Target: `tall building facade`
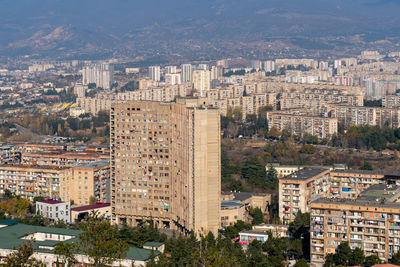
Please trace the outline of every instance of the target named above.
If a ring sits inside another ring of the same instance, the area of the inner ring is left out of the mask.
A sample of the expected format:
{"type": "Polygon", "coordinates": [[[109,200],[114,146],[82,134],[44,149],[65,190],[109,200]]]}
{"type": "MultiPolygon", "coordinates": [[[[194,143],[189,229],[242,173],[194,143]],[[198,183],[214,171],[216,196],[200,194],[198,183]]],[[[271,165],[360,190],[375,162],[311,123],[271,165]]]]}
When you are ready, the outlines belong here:
{"type": "Polygon", "coordinates": [[[218,66],[212,66],[211,71],[211,81],[213,80],[217,80],[223,76],[223,68],[218,66]]]}
{"type": "Polygon", "coordinates": [[[400,195],[400,189],[398,185],[390,185],[378,184],[372,186],[355,199],[325,198],[320,198],[310,202],[311,224],[311,266],[322,267],[327,255],[331,253],[335,253],[337,246],[344,242],[348,242],[351,249],[358,248],[362,250],[365,256],[375,255],[383,261],[387,261],[395,254],[400,251],[400,231],[399,227],[400,219],[400,208],[398,202],[400,195]]]}
{"type": "Polygon", "coordinates": [[[191,82],[192,80],[192,65],[190,64],[182,64],[181,67],[181,78],[182,82],[191,82]]]}
{"type": "Polygon", "coordinates": [[[177,73],[177,69],[176,66],[167,66],[165,67],[166,71],[166,74],[175,74],[177,73]]]}
{"type": "Polygon", "coordinates": [[[275,71],[275,61],[269,60],[268,60],[264,62],[264,70],[267,72],[271,72],[275,71]]]}
{"type": "Polygon", "coordinates": [[[149,69],[149,78],[154,81],[160,81],[161,74],[159,73],[161,73],[160,68],[160,66],[150,66],[149,69]]]}
{"type": "Polygon", "coordinates": [[[152,219],[160,227],[178,229],[184,232],[190,231],[205,232],[211,231],[217,233],[220,222],[220,131],[219,109],[207,107],[196,99],[181,99],[174,103],[168,103],[144,101],[133,101],[113,105],[111,109],[111,190],[112,218],[114,223],[126,222],[132,226],[143,220],[152,219]]]}
{"type": "Polygon", "coordinates": [[[298,212],[300,211],[304,213],[310,211],[309,205],[309,201],[317,197],[326,197],[329,193],[329,187],[328,183],[329,175],[329,169],[321,168],[305,168],[279,179],[279,202],[280,206],[279,211],[279,216],[285,226],[295,219],[298,212]]]}
{"type": "Polygon", "coordinates": [[[110,89],[114,83],[114,69],[112,65],[104,63],[105,64],[90,64],[85,66],[81,72],[82,72],[82,83],[83,85],[87,85],[91,83],[95,83],[97,87],[101,87],[104,89],[110,89]]]}
{"type": "Polygon", "coordinates": [[[181,77],[180,75],[175,73],[176,74],[166,74],[165,77],[165,83],[168,85],[177,85],[181,84],[181,77]]]}
{"type": "Polygon", "coordinates": [[[193,86],[195,90],[197,90],[201,98],[202,97],[206,97],[208,91],[210,90],[211,84],[210,77],[211,79],[210,71],[206,70],[195,70],[193,73],[193,86]]]}

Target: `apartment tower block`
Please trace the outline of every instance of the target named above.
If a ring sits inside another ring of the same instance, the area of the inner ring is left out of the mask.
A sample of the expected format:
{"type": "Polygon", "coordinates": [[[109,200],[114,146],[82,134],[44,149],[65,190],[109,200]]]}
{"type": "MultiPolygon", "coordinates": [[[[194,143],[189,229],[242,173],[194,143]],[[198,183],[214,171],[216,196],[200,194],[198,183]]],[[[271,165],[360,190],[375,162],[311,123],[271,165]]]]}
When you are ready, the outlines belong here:
{"type": "Polygon", "coordinates": [[[168,103],[145,101],[133,101],[113,105],[111,109],[111,190],[112,218],[114,223],[126,222],[131,225],[135,225],[141,221],[151,219],[160,227],[178,229],[184,232],[192,231],[204,233],[210,231],[216,234],[220,223],[220,137],[220,115],[218,109],[208,107],[197,99],[178,99],[176,103],[168,103]]]}

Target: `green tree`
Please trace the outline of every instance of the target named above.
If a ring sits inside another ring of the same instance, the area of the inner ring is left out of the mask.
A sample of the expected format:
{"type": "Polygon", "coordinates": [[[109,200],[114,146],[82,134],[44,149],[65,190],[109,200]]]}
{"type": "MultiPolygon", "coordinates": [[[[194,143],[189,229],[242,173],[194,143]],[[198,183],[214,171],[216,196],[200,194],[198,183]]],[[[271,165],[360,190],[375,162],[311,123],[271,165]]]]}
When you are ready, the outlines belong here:
{"type": "Polygon", "coordinates": [[[325,259],[324,267],[335,267],[337,266],[335,262],[335,254],[331,254],[333,253],[329,254],[328,254],[325,259]]]}
{"type": "Polygon", "coordinates": [[[379,257],[375,255],[370,255],[365,258],[364,265],[366,267],[370,267],[374,265],[382,263],[381,262],[381,261],[379,257]]]}
{"type": "Polygon", "coordinates": [[[396,252],[398,253],[395,253],[389,261],[389,263],[396,265],[400,265],[400,252],[396,252]]]}
{"type": "Polygon", "coordinates": [[[242,112],[240,108],[241,107],[236,106],[235,108],[234,106],[233,113],[233,118],[236,120],[242,120],[242,112]]]}
{"type": "Polygon", "coordinates": [[[9,189],[5,189],[4,192],[4,197],[5,199],[9,199],[13,198],[13,194],[9,189]]]}
{"type": "Polygon", "coordinates": [[[263,223],[263,214],[260,208],[258,207],[255,208],[251,207],[249,212],[252,217],[253,217],[252,222],[253,225],[257,225],[263,223]]]}
{"type": "Polygon", "coordinates": [[[237,168],[238,170],[237,166],[234,165],[226,154],[227,153],[222,152],[221,155],[221,177],[223,181],[227,181],[231,179],[233,174],[238,171],[237,168]]]}
{"type": "Polygon", "coordinates": [[[250,244],[247,251],[247,262],[249,266],[261,267],[264,266],[269,266],[268,256],[267,258],[262,252],[262,244],[260,241],[256,240],[251,243],[250,244]]]}
{"type": "Polygon", "coordinates": [[[282,262],[284,260],[288,261],[290,259],[297,259],[302,256],[302,246],[301,241],[297,239],[291,240],[285,237],[281,238],[274,238],[270,232],[267,241],[263,245],[263,250],[271,257],[280,258],[282,262]]]}
{"type": "Polygon", "coordinates": [[[298,239],[302,241],[302,246],[304,257],[309,260],[310,254],[310,213],[303,213],[299,211],[296,216],[295,220],[289,224],[289,231],[293,237],[294,239],[298,239]]]}
{"type": "Polygon", "coordinates": [[[161,234],[154,225],[154,222],[150,220],[146,222],[142,222],[135,228],[130,227],[126,224],[123,224],[118,233],[118,238],[124,241],[133,246],[142,247],[144,243],[149,241],[160,242],[165,242],[167,238],[165,234],[161,234]]]}
{"type": "Polygon", "coordinates": [[[316,151],[315,147],[313,145],[308,144],[304,145],[300,150],[300,153],[307,154],[314,154],[316,151]]]}
{"type": "Polygon", "coordinates": [[[306,261],[303,257],[302,259],[298,260],[293,267],[309,267],[309,265],[307,261],[307,259],[306,261]]]}
{"type": "Polygon", "coordinates": [[[349,264],[352,266],[360,265],[364,262],[365,258],[364,253],[361,249],[357,247],[352,252],[352,253],[350,257],[349,264]]]}
{"type": "Polygon", "coordinates": [[[118,259],[124,258],[129,247],[127,243],[118,239],[118,229],[110,224],[110,222],[99,216],[95,212],[88,217],[86,222],[82,224],[81,228],[82,232],[78,237],[78,248],[92,260],[94,266],[106,266],[111,264],[118,259]]]}
{"type": "Polygon", "coordinates": [[[350,247],[348,242],[343,242],[337,247],[336,252],[334,259],[335,259],[335,263],[338,265],[348,266],[351,258],[352,256],[352,251],[350,247]]]}
{"type": "Polygon", "coordinates": [[[255,186],[262,187],[265,185],[266,172],[265,167],[266,166],[262,165],[258,158],[254,156],[255,157],[249,158],[251,159],[246,160],[241,170],[242,178],[246,180],[251,184],[255,186]]]}
{"type": "Polygon", "coordinates": [[[165,252],[171,255],[169,258],[169,266],[192,266],[194,261],[198,261],[199,254],[198,252],[200,248],[200,243],[197,239],[193,232],[188,238],[181,236],[177,238],[168,239],[166,242],[165,252]]]}
{"type": "Polygon", "coordinates": [[[60,242],[55,246],[54,250],[54,254],[57,255],[57,259],[61,259],[62,266],[69,267],[74,265],[77,261],[75,257],[76,249],[76,248],[75,244],[71,243],[60,242]]]}
{"type": "Polygon", "coordinates": [[[266,174],[267,185],[269,185],[269,188],[274,190],[278,188],[278,173],[276,169],[274,167],[270,166],[267,171],[266,174]]]}
{"type": "Polygon", "coordinates": [[[363,164],[360,168],[360,170],[373,170],[373,168],[371,164],[372,163],[368,163],[370,162],[364,160],[363,164]]]}
{"type": "Polygon", "coordinates": [[[229,226],[225,229],[225,233],[224,233],[227,238],[231,239],[238,236],[239,232],[245,230],[250,230],[252,229],[252,225],[251,224],[247,224],[244,222],[240,220],[233,225],[234,226],[229,226]]]}
{"type": "Polygon", "coordinates": [[[27,241],[19,246],[16,250],[16,251],[9,255],[8,258],[7,262],[7,266],[14,267],[29,267],[43,267],[47,266],[43,263],[31,257],[33,255],[34,251],[33,246],[33,242],[31,241],[27,241]]]}

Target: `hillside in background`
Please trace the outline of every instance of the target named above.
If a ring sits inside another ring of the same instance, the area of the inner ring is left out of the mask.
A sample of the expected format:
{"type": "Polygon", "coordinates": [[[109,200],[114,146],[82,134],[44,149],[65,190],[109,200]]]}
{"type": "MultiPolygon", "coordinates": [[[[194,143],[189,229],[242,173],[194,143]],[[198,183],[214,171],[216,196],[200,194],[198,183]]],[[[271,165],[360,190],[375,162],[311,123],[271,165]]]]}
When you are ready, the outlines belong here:
{"type": "Polygon", "coordinates": [[[81,58],[121,56],[152,56],[185,58],[192,57],[204,57],[245,56],[266,57],[289,49],[293,53],[320,51],[356,53],[367,47],[382,49],[395,48],[400,40],[400,19],[398,15],[400,11],[400,2],[388,0],[309,0],[305,1],[293,0],[280,1],[276,0],[199,0],[140,1],[118,0],[2,0],[0,12],[0,55],[14,56],[29,55],[33,57],[70,58],[81,58]]]}

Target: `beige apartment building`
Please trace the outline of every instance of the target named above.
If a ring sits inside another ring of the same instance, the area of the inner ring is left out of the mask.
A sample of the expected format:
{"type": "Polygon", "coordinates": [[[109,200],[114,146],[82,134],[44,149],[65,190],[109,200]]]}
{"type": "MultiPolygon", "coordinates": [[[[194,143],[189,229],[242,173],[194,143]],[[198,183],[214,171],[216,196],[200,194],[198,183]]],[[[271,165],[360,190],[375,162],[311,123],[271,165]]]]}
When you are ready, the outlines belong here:
{"type": "MultiPolygon", "coordinates": [[[[242,118],[245,119],[247,115],[252,114],[259,114],[260,108],[268,105],[276,108],[276,94],[254,93],[246,96],[234,97],[223,97],[215,91],[221,91],[217,89],[207,92],[207,97],[208,103],[220,109],[221,115],[226,116],[227,114],[228,106],[232,111],[235,107],[239,107],[242,113],[242,118]]],[[[220,90],[226,92],[227,90],[220,90]]]]}
{"type": "Polygon", "coordinates": [[[311,168],[307,167],[282,178],[279,181],[279,216],[283,224],[288,224],[294,220],[298,212],[300,211],[304,213],[309,211],[309,202],[317,197],[327,196],[329,193],[329,169],[321,168],[311,168]]]}
{"type": "Polygon", "coordinates": [[[5,165],[0,167],[0,194],[3,193],[7,189],[16,195],[33,200],[34,197],[39,196],[50,198],[56,198],[60,197],[60,181],[71,176],[72,172],[71,168],[64,168],[44,166],[12,165],[14,166],[5,165]]]}
{"type": "Polygon", "coordinates": [[[354,106],[363,106],[364,103],[362,95],[351,95],[343,94],[334,90],[328,90],[324,91],[312,90],[313,91],[301,92],[300,93],[294,92],[285,92],[281,94],[279,101],[281,110],[288,109],[303,108],[312,109],[319,112],[324,108],[330,103],[339,103],[354,106]]]}
{"type": "Polygon", "coordinates": [[[288,130],[293,134],[297,136],[303,136],[307,134],[317,136],[320,138],[326,138],[328,139],[338,132],[338,119],[304,115],[299,115],[286,113],[282,112],[268,112],[267,115],[268,124],[268,128],[276,127],[280,131],[284,130],[284,129],[288,130]]]}
{"type": "Polygon", "coordinates": [[[63,201],[73,201],[74,204],[79,206],[93,204],[91,202],[97,202],[110,203],[110,165],[109,161],[100,161],[87,164],[79,165],[73,168],[72,176],[62,177],[60,185],[60,196],[63,201]]]}
{"type": "Polygon", "coordinates": [[[174,228],[184,231],[206,232],[211,231],[216,233],[220,225],[220,190],[221,186],[220,173],[220,118],[219,109],[207,107],[204,102],[197,99],[178,99],[176,103],[167,103],[144,101],[133,101],[112,105],[111,112],[111,188],[112,218],[114,223],[126,222],[131,225],[135,225],[142,220],[151,219],[160,227],[174,228]]]}
{"type": "Polygon", "coordinates": [[[346,125],[376,125],[380,127],[384,127],[385,126],[389,127],[396,128],[400,127],[400,109],[392,108],[368,107],[353,106],[334,104],[329,104],[327,107],[327,112],[330,117],[338,118],[340,122],[341,121],[346,125]]]}
{"type": "Polygon", "coordinates": [[[192,88],[185,84],[180,85],[166,86],[159,86],[140,88],[139,90],[124,92],[108,94],[98,94],[94,97],[78,97],[76,101],[77,105],[87,113],[89,113],[93,115],[97,115],[100,111],[109,111],[112,103],[117,102],[134,101],[132,100],[141,101],[156,101],[169,102],[173,101],[177,97],[182,97],[186,96],[188,88],[192,88]]]}
{"type": "Polygon", "coordinates": [[[88,164],[93,162],[100,161],[105,159],[109,159],[109,153],[99,153],[87,151],[79,152],[66,152],[56,151],[54,152],[21,152],[21,163],[25,165],[43,166],[66,167],[72,167],[76,166],[80,164],[88,164]]]}
{"type": "Polygon", "coordinates": [[[374,255],[378,256],[381,260],[386,261],[400,250],[400,206],[398,202],[400,195],[400,188],[395,185],[385,185],[381,184],[372,186],[363,192],[361,196],[354,200],[344,199],[321,198],[311,202],[311,266],[318,267],[322,267],[327,254],[334,253],[338,245],[343,242],[349,242],[350,247],[353,249],[357,247],[364,251],[365,256],[374,255]]]}
{"type": "Polygon", "coordinates": [[[238,202],[232,201],[222,201],[221,204],[221,209],[220,213],[221,219],[221,227],[225,227],[234,225],[237,221],[241,220],[242,221],[247,222],[248,216],[247,217],[248,212],[246,212],[245,205],[238,202]]]}
{"type": "Polygon", "coordinates": [[[400,106],[400,94],[395,94],[397,95],[383,95],[382,98],[382,106],[388,108],[399,108],[400,106]]]}
{"type": "Polygon", "coordinates": [[[372,171],[358,170],[335,170],[330,172],[330,195],[334,197],[342,198],[353,199],[357,198],[360,194],[362,192],[367,189],[371,186],[376,184],[380,184],[384,183],[385,174],[381,173],[372,171]]]}
{"type": "Polygon", "coordinates": [[[250,207],[256,208],[260,208],[261,210],[264,214],[268,214],[268,208],[271,203],[271,194],[265,193],[261,193],[239,192],[223,192],[222,195],[222,201],[230,201],[237,202],[244,205],[248,209],[250,209],[250,207]]]}
{"type": "Polygon", "coordinates": [[[89,97],[81,97],[77,98],[77,105],[82,108],[85,112],[85,113],[89,113],[93,115],[97,115],[100,111],[106,111],[110,110],[113,99],[108,95],[107,95],[100,94],[93,98],[89,97]]]}

